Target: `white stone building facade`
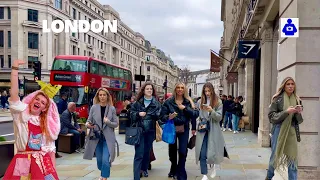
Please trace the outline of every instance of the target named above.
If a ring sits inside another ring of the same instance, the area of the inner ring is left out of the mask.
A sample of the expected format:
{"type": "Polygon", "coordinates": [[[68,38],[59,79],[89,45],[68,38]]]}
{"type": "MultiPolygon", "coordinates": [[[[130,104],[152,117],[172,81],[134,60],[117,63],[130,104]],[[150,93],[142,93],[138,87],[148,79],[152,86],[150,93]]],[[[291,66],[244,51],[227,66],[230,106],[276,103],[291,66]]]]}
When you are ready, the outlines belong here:
{"type": "Polygon", "coordinates": [[[0,86],[10,86],[9,77],[12,60],[17,59],[21,59],[29,61],[21,71],[20,77],[25,76],[29,81],[33,79],[32,61],[40,61],[42,64],[42,80],[49,82],[49,71],[51,68],[53,60],[56,55],[79,55],[90,56],[115,64],[125,67],[131,70],[133,75],[138,74],[140,65],[145,69],[145,57],[146,53],[145,42],[143,35],[130,29],[125,23],[121,21],[119,13],[109,5],[103,5],[95,0],[41,0],[37,1],[17,0],[2,0],[0,4],[0,79],[0,86]],[[49,25],[55,19],[66,20],[87,20],[90,22],[95,19],[100,20],[118,20],[118,32],[113,34],[110,30],[108,33],[95,33],[91,31],[87,33],[42,33],[42,21],[47,20],[49,25]]]}
{"type": "MultiPolygon", "coordinates": [[[[320,75],[319,43],[320,23],[313,18],[319,16],[319,11],[312,11],[312,9],[320,9],[319,1],[306,1],[296,0],[292,1],[282,0],[244,0],[236,1],[222,0],[221,19],[224,23],[224,32],[221,41],[221,54],[227,59],[231,60],[231,63],[221,59],[224,63],[222,72],[223,76],[223,93],[235,96],[244,95],[247,105],[247,109],[250,120],[250,128],[253,132],[258,134],[258,139],[261,146],[266,147],[270,147],[270,138],[269,134],[271,126],[268,117],[268,111],[272,96],[275,94],[282,81],[285,77],[290,76],[294,78],[296,82],[297,92],[304,104],[304,113],[303,111],[304,123],[300,124],[301,137],[301,141],[298,145],[298,180],[315,179],[319,179],[320,175],[320,130],[319,112],[320,106],[320,81],[314,80],[311,77],[320,75]],[[256,40],[260,40],[259,59],[236,59],[238,39],[256,40]],[[299,38],[281,38],[280,33],[282,29],[280,27],[280,18],[299,18],[299,38]],[[229,83],[226,79],[232,73],[237,73],[237,81],[229,83]]],[[[287,177],[280,175],[274,178],[281,179],[287,179],[287,177]]]]}
{"type": "Polygon", "coordinates": [[[156,87],[156,89],[157,95],[162,96],[165,94],[165,90],[163,87],[165,80],[166,76],[167,78],[167,93],[172,93],[175,85],[178,81],[178,68],[177,66],[173,64],[173,62],[170,57],[166,56],[161,56],[162,51],[154,46],[150,46],[152,45],[150,43],[147,47],[145,71],[146,73],[146,81],[149,81],[153,83],[156,87]]]}

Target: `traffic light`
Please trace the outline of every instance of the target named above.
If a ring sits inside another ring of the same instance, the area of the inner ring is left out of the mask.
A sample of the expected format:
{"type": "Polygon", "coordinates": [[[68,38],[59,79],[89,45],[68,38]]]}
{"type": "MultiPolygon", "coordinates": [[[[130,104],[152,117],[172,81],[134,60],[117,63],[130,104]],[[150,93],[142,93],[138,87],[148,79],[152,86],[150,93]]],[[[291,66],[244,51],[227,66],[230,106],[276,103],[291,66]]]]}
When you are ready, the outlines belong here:
{"type": "Polygon", "coordinates": [[[167,87],[167,82],[166,80],[163,84],[163,89],[166,89],[167,87]]]}
{"type": "Polygon", "coordinates": [[[33,71],[34,78],[35,82],[37,80],[41,80],[41,62],[39,61],[34,61],[33,64],[34,73],[33,71]]]}

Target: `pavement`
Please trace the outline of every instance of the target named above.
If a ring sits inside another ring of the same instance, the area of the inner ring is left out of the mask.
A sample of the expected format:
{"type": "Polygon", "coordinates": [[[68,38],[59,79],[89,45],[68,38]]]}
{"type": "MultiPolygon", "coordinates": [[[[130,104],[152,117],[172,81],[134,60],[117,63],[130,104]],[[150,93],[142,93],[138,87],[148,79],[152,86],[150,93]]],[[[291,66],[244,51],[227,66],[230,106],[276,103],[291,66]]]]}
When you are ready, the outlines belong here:
{"type": "MultiPolygon", "coordinates": [[[[258,144],[257,135],[250,131],[238,133],[237,135],[230,132],[223,132],[227,147],[230,159],[225,159],[217,171],[217,176],[213,180],[231,180],[235,179],[240,180],[264,180],[266,174],[266,170],[268,166],[268,162],[271,152],[270,148],[261,148],[258,144]]],[[[83,160],[83,154],[76,153],[70,154],[59,153],[64,157],[57,159],[57,169],[60,180],[91,180],[100,178],[100,173],[97,167],[95,158],[92,160],[83,160]]],[[[134,147],[124,144],[124,134],[119,135],[116,130],[116,137],[119,143],[120,149],[120,156],[116,158],[111,169],[111,177],[107,180],[133,180],[133,167],[134,147]]],[[[154,142],[154,151],[156,158],[156,160],[152,162],[152,170],[149,171],[149,177],[141,179],[164,180],[171,179],[167,177],[170,167],[170,162],[168,158],[168,144],[161,142],[154,142]]],[[[200,172],[200,166],[195,164],[195,151],[194,150],[188,150],[188,155],[186,164],[186,168],[188,176],[188,180],[201,180],[202,176],[200,172]]]]}

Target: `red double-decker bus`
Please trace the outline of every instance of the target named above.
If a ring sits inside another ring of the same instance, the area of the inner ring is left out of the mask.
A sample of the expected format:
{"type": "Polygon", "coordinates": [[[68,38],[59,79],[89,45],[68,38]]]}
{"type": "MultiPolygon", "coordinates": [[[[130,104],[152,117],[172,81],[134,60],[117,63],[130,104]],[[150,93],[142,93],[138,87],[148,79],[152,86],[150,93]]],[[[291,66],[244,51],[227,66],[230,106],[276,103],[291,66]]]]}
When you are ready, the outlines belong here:
{"type": "Polygon", "coordinates": [[[58,101],[63,94],[67,96],[68,102],[75,102],[77,106],[77,111],[81,117],[87,118],[88,116],[89,109],[93,103],[93,99],[98,88],[103,87],[107,88],[113,98],[113,102],[119,114],[123,107],[122,105],[125,97],[131,97],[132,93],[132,74],[130,70],[125,68],[102,61],[98,59],[86,56],[68,55],[60,55],[55,57],[52,66],[50,77],[50,83],[53,85],[62,85],[60,92],[56,95],[55,100],[58,101]]]}

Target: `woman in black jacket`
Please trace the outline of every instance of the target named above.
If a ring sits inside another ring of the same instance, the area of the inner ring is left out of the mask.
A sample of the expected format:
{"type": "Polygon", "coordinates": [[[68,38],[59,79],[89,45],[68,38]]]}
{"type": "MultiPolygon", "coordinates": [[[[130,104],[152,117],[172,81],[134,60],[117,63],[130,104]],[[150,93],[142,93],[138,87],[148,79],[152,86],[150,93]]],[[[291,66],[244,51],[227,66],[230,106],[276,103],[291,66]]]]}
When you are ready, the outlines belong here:
{"type": "Polygon", "coordinates": [[[131,107],[130,112],[131,120],[134,126],[136,124],[143,129],[143,133],[140,138],[140,145],[135,145],[134,168],[134,180],[139,180],[142,176],[148,177],[148,171],[147,171],[150,161],[150,153],[152,146],[154,139],[155,141],[156,126],[156,122],[159,118],[161,108],[161,104],[156,100],[156,92],[154,87],[152,83],[146,82],[142,87],[138,95],[137,100],[131,107]]]}
{"type": "Polygon", "coordinates": [[[238,129],[239,129],[238,127],[239,121],[242,115],[242,106],[239,101],[239,97],[236,97],[233,104],[230,105],[230,109],[232,114],[232,123],[234,134],[239,133],[238,129]]]}
{"type": "MultiPolygon", "coordinates": [[[[177,131],[176,136],[179,140],[179,161],[177,165],[177,141],[175,141],[175,144],[169,144],[169,158],[171,162],[171,167],[168,176],[180,180],[187,180],[187,174],[185,169],[185,165],[187,154],[187,146],[189,138],[190,120],[194,119],[199,116],[199,111],[195,109],[195,105],[191,99],[188,95],[188,91],[184,84],[180,82],[176,84],[172,97],[166,100],[163,105],[161,111],[161,118],[162,124],[166,123],[169,119],[173,119],[177,131]]],[[[192,123],[192,134],[195,134],[196,129],[195,120],[192,123]]]]}

